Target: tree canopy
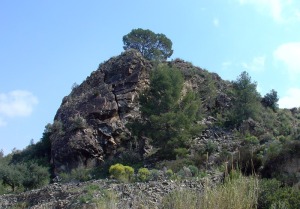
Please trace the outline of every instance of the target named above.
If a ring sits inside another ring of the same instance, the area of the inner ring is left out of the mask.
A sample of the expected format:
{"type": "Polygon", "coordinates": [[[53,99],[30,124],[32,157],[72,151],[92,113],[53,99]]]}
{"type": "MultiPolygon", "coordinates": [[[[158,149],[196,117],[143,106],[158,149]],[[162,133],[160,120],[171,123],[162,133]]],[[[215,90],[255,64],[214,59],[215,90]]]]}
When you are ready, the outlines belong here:
{"type": "Polygon", "coordinates": [[[262,99],[261,102],[265,107],[269,107],[274,110],[275,112],[278,107],[278,103],[277,103],[279,99],[277,95],[277,90],[276,92],[273,88],[270,92],[271,93],[267,93],[262,99]]]}
{"type": "Polygon", "coordinates": [[[234,80],[233,83],[233,96],[234,98],[232,107],[230,111],[229,117],[231,121],[232,124],[238,125],[244,120],[246,120],[250,118],[256,119],[258,115],[260,104],[260,95],[257,91],[256,87],[258,87],[256,83],[251,81],[251,78],[248,73],[244,71],[240,75],[235,82],[234,80]]]}
{"type": "Polygon", "coordinates": [[[126,50],[132,48],[137,50],[141,52],[141,53],[146,59],[151,60],[165,60],[171,56],[173,52],[172,47],[172,41],[169,39],[163,34],[157,34],[148,29],[146,30],[139,28],[138,29],[134,29],[129,33],[127,35],[123,36],[124,50],[126,50]]]}
{"type": "Polygon", "coordinates": [[[164,65],[160,65],[152,74],[150,80],[150,87],[140,96],[140,101],[142,116],[145,122],[138,121],[131,126],[135,135],[141,137],[145,136],[152,139],[153,143],[160,148],[160,157],[167,158],[175,158],[175,151],[178,148],[186,148],[191,137],[201,132],[202,126],[196,123],[200,116],[199,113],[201,106],[201,102],[194,92],[188,91],[183,97],[182,92],[184,79],[182,73],[177,69],[164,65]]]}

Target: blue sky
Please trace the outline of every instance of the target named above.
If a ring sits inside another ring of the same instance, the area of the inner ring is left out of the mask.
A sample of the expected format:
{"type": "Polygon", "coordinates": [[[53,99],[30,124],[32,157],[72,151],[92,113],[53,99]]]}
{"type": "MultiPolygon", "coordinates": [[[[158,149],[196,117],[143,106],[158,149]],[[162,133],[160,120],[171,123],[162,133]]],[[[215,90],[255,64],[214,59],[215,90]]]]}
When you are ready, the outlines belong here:
{"type": "Polygon", "coordinates": [[[240,73],[246,70],[258,85],[258,91],[263,95],[274,89],[278,92],[280,99],[279,104],[281,108],[300,107],[300,1],[296,0],[180,0],[165,0],[161,1],[131,0],[124,1],[118,0],[102,1],[96,0],[84,1],[74,0],[54,1],[46,0],[42,1],[34,0],[19,1],[13,0],[1,0],[0,5],[0,73],[0,147],[7,155],[13,148],[22,149],[28,145],[31,139],[37,141],[41,138],[46,123],[52,123],[56,112],[59,107],[63,97],[69,94],[74,83],[80,83],[93,71],[97,69],[99,64],[113,56],[119,55],[123,50],[122,37],[135,28],[149,29],[156,33],[163,33],[172,40],[174,53],[170,59],[181,58],[207,70],[218,73],[222,78],[229,80],[235,80],[240,73]]]}

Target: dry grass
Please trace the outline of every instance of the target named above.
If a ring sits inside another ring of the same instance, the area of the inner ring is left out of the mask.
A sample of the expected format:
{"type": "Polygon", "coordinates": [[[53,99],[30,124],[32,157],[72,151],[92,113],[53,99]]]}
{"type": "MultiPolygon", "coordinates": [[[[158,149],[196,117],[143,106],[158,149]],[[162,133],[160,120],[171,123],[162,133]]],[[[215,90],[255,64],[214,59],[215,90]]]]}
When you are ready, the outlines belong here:
{"type": "Polygon", "coordinates": [[[257,177],[246,177],[239,174],[233,178],[227,178],[225,183],[221,185],[214,187],[209,186],[205,186],[203,194],[198,193],[194,191],[188,190],[177,190],[166,196],[163,200],[161,208],[172,209],[237,209],[253,209],[257,208],[258,190],[258,181],[257,177]]]}

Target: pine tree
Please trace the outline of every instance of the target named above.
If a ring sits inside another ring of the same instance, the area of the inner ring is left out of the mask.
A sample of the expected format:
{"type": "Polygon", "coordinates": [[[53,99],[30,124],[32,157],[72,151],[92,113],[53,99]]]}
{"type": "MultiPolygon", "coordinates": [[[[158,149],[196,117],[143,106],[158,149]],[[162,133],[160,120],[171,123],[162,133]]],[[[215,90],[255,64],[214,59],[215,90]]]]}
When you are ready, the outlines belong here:
{"type": "Polygon", "coordinates": [[[174,149],[183,147],[187,147],[188,143],[192,136],[200,132],[202,127],[195,122],[199,119],[199,111],[201,107],[201,102],[194,92],[188,92],[182,97],[182,92],[184,80],[181,72],[177,69],[172,68],[166,65],[160,65],[157,69],[153,71],[150,81],[150,87],[141,95],[140,100],[141,110],[144,123],[139,122],[132,124],[133,132],[139,136],[137,137],[145,136],[151,139],[156,146],[160,148],[160,156],[167,158],[172,158],[175,156],[174,149]]]}

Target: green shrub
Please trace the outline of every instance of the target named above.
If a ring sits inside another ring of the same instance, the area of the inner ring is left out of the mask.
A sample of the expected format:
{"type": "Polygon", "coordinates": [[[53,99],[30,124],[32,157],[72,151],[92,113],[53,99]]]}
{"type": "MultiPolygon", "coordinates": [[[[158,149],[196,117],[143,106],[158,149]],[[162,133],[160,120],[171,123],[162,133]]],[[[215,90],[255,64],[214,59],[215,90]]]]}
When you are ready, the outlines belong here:
{"type": "Polygon", "coordinates": [[[184,166],[180,171],[176,173],[179,178],[181,178],[179,179],[183,178],[181,179],[188,178],[192,177],[192,173],[189,168],[184,166]]]}
{"type": "Polygon", "coordinates": [[[50,174],[47,167],[42,167],[35,163],[28,163],[26,166],[27,168],[25,173],[23,173],[24,177],[22,185],[27,189],[32,189],[41,187],[48,184],[50,179],[50,174]]]}
{"type": "Polygon", "coordinates": [[[62,182],[70,182],[74,181],[83,182],[88,181],[92,179],[91,172],[91,170],[89,169],[84,168],[80,167],[80,168],[73,169],[70,173],[61,173],[60,176],[61,180],[62,178],[62,182]]]}
{"type": "Polygon", "coordinates": [[[117,164],[110,166],[109,171],[110,175],[113,175],[111,176],[117,179],[119,179],[125,175],[125,169],[123,165],[118,163],[119,164],[117,164]]]}
{"type": "Polygon", "coordinates": [[[134,168],[133,168],[129,166],[124,166],[125,174],[125,179],[129,181],[131,181],[134,174],[134,168]]]}
{"type": "Polygon", "coordinates": [[[189,152],[188,149],[184,148],[177,148],[175,149],[174,150],[175,154],[177,158],[183,158],[187,156],[189,152]]]}
{"type": "Polygon", "coordinates": [[[151,180],[155,180],[153,181],[158,180],[159,176],[159,171],[157,169],[154,169],[150,170],[150,175],[149,179],[151,180]]]}
{"type": "Polygon", "coordinates": [[[259,208],[282,208],[282,206],[286,206],[283,208],[292,209],[296,209],[300,208],[300,191],[288,186],[282,186],[280,182],[278,180],[272,179],[264,179],[260,181],[260,185],[258,203],[259,208]]]}
{"type": "Polygon", "coordinates": [[[199,172],[199,170],[196,166],[192,165],[189,165],[188,167],[192,174],[192,176],[198,176],[199,172]]]}
{"type": "Polygon", "coordinates": [[[146,168],[140,168],[138,171],[138,172],[137,176],[140,181],[145,181],[149,180],[150,175],[150,171],[146,168]]]}
{"type": "Polygon", "coordinates": [[[169,179],[174,175],[173,171],[170,169],[168,169],[165,173],[166,177],[169,179]]]}
{"type": "Polygon", "coordinates": [[[246,145],[255,145],[259,144],[259,139],[258,141],[257,137],[253,136],[247,136],[244,140],[246,145]]]}
{"type": "Polygon", "coordinates": [[[170,169],[174,172],[176,173],[177,172],[183,168],[184,166],[189,165],[194,165],[194,161],[190,159],[186,158],[179,158],[179,159],[167,161],[162,162],[159,167],[161,168],[165,167],[170,169]]]}
{"type": "MultiPolygon", "coordinates": [[[[84,189],[82,194],[78,197],[79,202],[85,204],[89,204],[94,203],[98,209],[117,209],[117,201],[116,196],[113,192],[103,189],[105,190],[99,189],[101,188],[97,185],[91,184],[92,185],[87,185],[84,189]]],[[[89,207],[82,207],[85,208],[91,208],[89,207]]]]}
{"type": "Polygon", "coordinates": [[[262,176],[266,178],[276,178],[279,180],[284,182],[285,184],[292,185],[298,182],[299,180],[299,176],[297,179],[297,173],[295,172],[292,173],[286,172],[286,169],[284,169],[284,164],[285,166],[287,162],[291,162],[294,159],[296,159],[300,157],[300,141],[293,140],[287,141],[283,144],[276,140],[278,142],[270,144],[266,157],[264,164],[264,166],[261,172],[262,176]]]}
{"type": "Polygon", "coordinates": [[[110,166],[109,170],[109,174],[116,179],[123,181],[130,181],[132,178],[134,173],[134,169],[133,168],[129,166],[125,166],[121,164],[117,163],[117,164],[110,166]]]}
{"type": "Polygon", "coordinates": [[[69,127],[71,131],[72,131],[80,129],[84,129],[88,127],[88,126],[87,122],[85,118],[79,115],[75,115],[74,117],[69,118],[70,123],[71,121],[71,126],[69,127]]]}
{"type": "Polygon", "coordinates": [[[209,154],[207,155],[210,155],[217,151],[217,144],[210,140],[209,140],[207,144],[205,146],[205,152],[209,154]]]}
{"type": "Polygon", "coordinates": [[[62,122],[57,120],[54,120],[53,124],[52,125],[51,124],[49,128],[52,134],[55,136],[60,137],[58,136],[63,136],[65,134],[64,127],[62,122]]]}

